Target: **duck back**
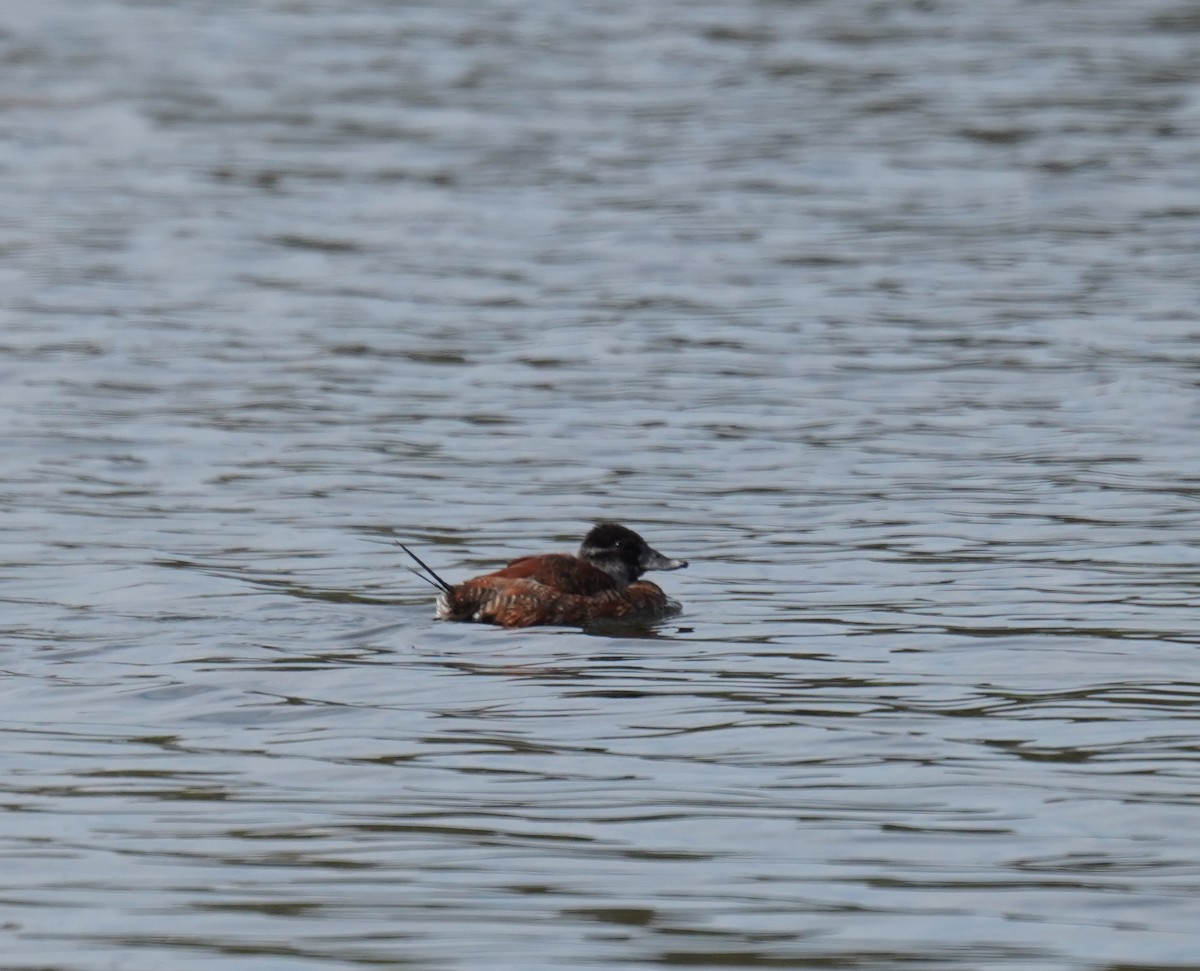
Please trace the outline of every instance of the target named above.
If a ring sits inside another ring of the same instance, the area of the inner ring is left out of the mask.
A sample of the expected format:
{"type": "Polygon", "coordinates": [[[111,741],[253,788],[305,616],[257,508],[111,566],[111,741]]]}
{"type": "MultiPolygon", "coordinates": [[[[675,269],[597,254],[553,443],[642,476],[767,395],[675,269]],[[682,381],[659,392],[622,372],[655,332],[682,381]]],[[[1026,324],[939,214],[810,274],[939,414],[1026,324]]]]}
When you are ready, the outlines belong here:
{"type": "Polygon", "coordinates": [[[551,589],[562,593],[589,596],[616,589],[620,586],[612,576],[575,556],[568,554],[543,554],[516,559],[500,570],[475,580],[494,578],[518,580],[523,579],[535,581],[551,589]]]}

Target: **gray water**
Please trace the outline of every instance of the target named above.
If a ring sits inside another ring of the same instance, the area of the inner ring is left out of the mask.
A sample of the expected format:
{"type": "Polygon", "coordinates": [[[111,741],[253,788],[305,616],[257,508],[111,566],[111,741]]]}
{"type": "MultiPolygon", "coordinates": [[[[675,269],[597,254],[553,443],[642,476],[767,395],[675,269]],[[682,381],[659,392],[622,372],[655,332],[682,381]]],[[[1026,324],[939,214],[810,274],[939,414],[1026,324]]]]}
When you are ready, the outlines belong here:
{"type": "Polygon", "coordinates": [[[1200,969],[1200,6],[1181,0],[918,0],[394,3],[381,0],[6,0],[0,13],[0,576],[0,966],[7,971],[317,971],[366,967],[433,969],[707,968],[1200,969]],[[457,580],[523,553],[572,548],[597,518],[619,519],[692,567],[661,579],[686,612],[653,632],[506,631],[432,620],[432,591],[406,571],[397,536],[457,580]]]}

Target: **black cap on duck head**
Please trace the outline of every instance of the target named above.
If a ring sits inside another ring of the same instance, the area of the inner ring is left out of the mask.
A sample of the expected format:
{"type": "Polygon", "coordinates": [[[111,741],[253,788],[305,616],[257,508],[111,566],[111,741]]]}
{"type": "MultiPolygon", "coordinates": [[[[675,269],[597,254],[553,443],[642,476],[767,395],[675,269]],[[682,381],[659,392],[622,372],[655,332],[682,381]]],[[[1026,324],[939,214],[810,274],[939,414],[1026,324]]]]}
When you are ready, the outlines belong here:
{"type": "Polygon", "coordinates": [[[688,566],[687,561],[669,558],[650,547],[640,535],[623,526],[609,521],[595,524],[584,539],[578,554],[581,559],[606,572],[620,583],[627,585],[635,581],[644,573],[650,570],[675,570],[688,566]]]}

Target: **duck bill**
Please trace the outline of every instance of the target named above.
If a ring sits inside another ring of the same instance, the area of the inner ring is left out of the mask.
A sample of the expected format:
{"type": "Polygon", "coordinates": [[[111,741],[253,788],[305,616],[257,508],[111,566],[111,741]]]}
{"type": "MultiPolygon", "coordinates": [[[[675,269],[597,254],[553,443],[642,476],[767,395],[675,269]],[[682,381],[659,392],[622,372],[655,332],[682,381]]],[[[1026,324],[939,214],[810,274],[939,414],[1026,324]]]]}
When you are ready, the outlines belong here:
{"type": "Polygon", "coordinates": [[[654,570],[661,571],[669,571],[685,568],[689,565],[686,560],[668,558],[654,549],[647,549],[641,560],[641,566],[644,571],[654,570]]]}

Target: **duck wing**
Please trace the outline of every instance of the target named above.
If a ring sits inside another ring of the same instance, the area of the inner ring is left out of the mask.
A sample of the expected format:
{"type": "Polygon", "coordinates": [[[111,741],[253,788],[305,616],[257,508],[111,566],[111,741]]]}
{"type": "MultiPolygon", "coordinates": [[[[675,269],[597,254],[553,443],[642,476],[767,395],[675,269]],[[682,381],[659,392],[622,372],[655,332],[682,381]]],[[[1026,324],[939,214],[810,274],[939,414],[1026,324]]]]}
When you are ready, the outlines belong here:
{"type": "Polygon", "coordinates": [[[585,596],[589,596],[620,589],[618,582],[608,574],[577,557],[567,554],[547,554],[518,558],[500,570],[488,576],[497,578],[534,581],[558,593],[585,596]]]}

